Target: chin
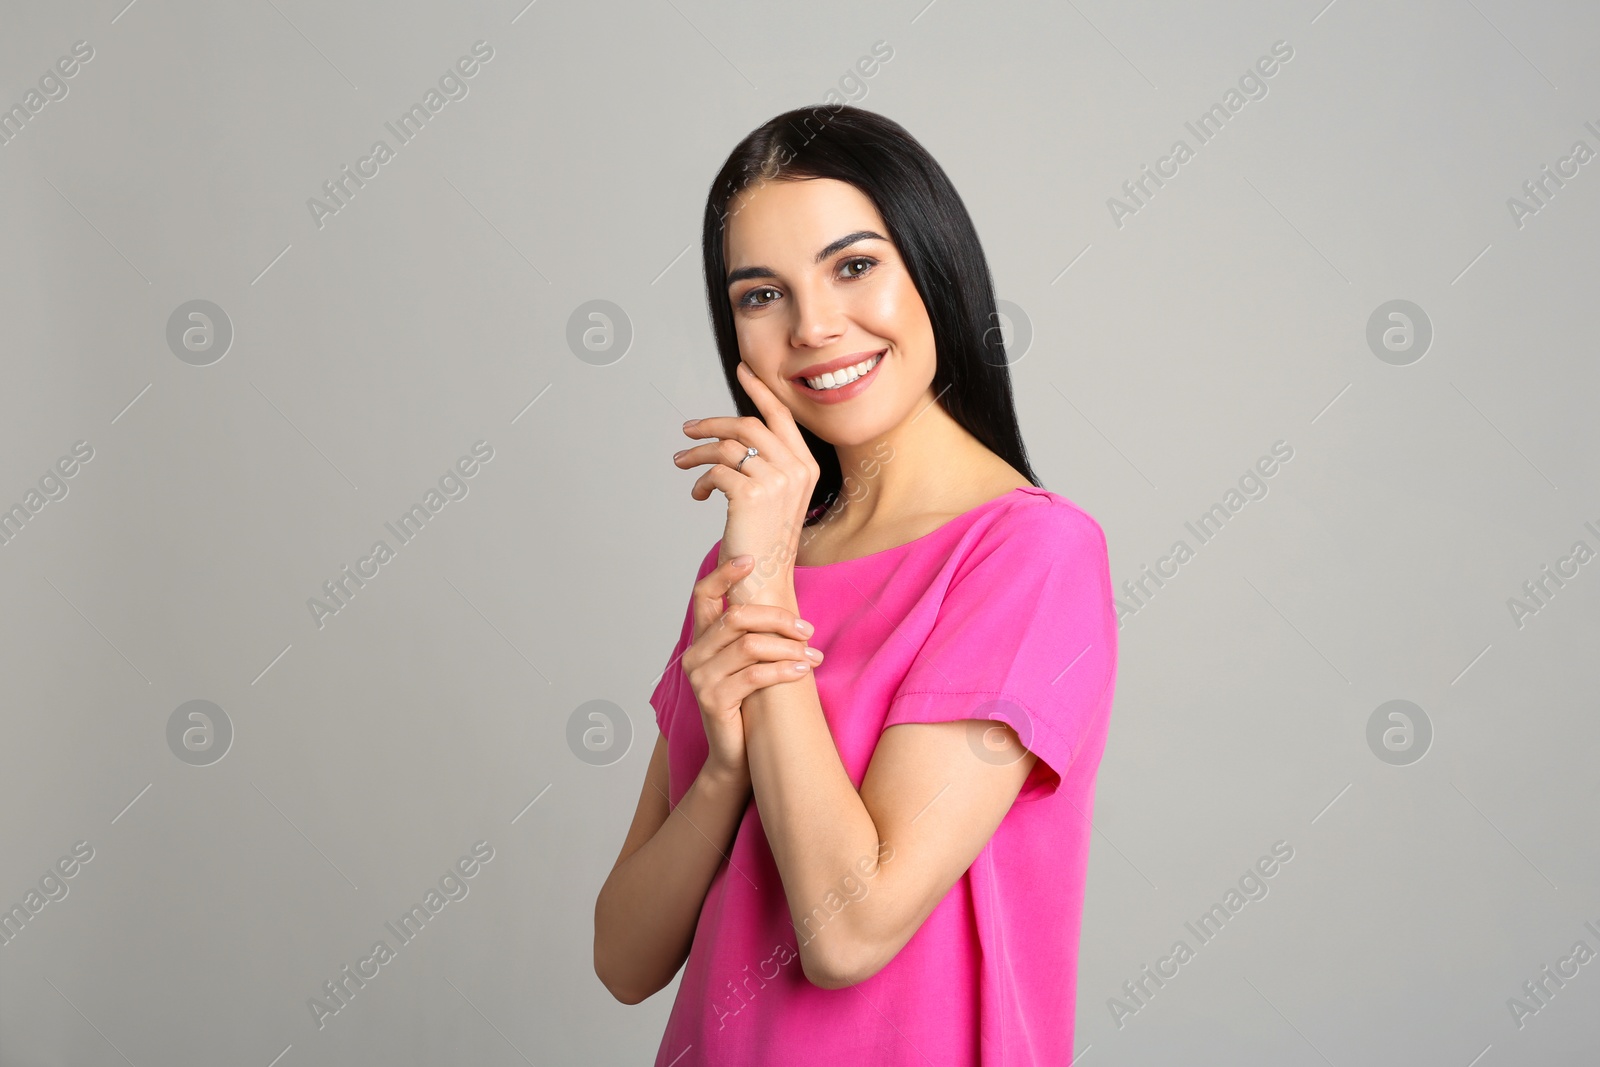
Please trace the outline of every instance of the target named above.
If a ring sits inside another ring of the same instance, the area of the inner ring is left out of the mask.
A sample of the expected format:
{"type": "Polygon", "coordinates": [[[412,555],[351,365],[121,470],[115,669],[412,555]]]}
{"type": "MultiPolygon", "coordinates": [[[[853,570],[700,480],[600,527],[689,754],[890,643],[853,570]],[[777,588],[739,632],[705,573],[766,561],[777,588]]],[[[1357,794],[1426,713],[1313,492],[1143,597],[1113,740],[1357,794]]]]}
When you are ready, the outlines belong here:
{"type": "Polygon", "coordinates": [[[839,415],[836,419],[829,419],[824,427],[807,427],[812,433],[837,448],[862,447],[882,439],[889,431],[909,418],[912,413],[909,409],[898,418],[890,417],[878,412],[863,412],[839,415]]]}

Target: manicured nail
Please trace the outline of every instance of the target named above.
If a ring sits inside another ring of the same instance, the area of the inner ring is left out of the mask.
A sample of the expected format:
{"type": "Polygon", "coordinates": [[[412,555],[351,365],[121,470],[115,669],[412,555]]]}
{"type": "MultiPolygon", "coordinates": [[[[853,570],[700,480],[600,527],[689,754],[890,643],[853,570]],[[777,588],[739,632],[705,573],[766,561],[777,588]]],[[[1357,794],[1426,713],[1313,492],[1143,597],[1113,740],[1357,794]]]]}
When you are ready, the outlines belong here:
{"type": "Polygon", "coordinates": [[[808,647],[805,653],[807,657],[814,661],[819,662],[823,659],[823,653],[819,649],[808,647]]]}
{"type": "Polygon", "coordinates": [[[686,455],[687,450],[682,450],[675,453],[673,457],[674,460],[679,460],[685,453],[686,455]]]}
{"type": "Polygon", "coordinates": [[[689,428],[699,421],[698,419],[691,419],[686,421],[683,425],[683,429],[687,430],[689,428]]]}
{"type": "Polygon", "coordinates": [[[807,620],[801,619],[796,622],[797,627],[803,634],[810,634],[814,628],[807,620]]]}
{"type": "Polygon", "coordinates": [[[809,664],[802,662],[796,662],[794,666],[795,672],[803,672],[809,670],[809,664]]]}
{"type": "Polygon", "coordinates": [[[747,554],[734,557],[729,562],[735,566],[742,566],[752,561],[753,557],[747,554]]]}

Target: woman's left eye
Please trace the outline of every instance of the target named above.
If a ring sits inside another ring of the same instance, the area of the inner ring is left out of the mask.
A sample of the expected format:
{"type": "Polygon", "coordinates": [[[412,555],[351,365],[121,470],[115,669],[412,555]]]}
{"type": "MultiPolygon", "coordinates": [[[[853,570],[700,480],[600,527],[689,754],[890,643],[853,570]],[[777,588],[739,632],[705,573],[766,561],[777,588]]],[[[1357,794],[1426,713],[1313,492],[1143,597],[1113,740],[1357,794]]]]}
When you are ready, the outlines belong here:
{"type": "Polygon", "coordinates": [[[870,270],[876,261],[866,257],[854,257],[844,262],[843,267],[847,268],[854,264],[865,264],[865,269],[858,271],[847,273],[846,277],[858,277],[870,270]]]}

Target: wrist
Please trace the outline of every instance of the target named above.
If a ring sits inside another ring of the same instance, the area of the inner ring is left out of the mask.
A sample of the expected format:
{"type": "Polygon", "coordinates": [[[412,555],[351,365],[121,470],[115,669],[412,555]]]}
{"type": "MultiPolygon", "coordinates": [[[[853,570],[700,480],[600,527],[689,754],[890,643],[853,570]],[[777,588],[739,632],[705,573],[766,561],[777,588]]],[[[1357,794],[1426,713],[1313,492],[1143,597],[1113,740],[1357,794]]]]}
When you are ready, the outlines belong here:
{"type": "Polygon", "coordinates": [[[731,768],[713,766],[709,761],[702,766],[696,781],[704,789],[717,796],[742,795],[751,785],[748,764],[731,768]]]}
{"type": "Polygon", "coordinates": [[[798,615],[798,606],[792,580],[781,582],[770,582],[744,598],[742,602],[755,605],[780,607],[798,615]]]}
{"type": "Polygon", "coordinates": [[[755,561],[750,572],[736,583],[734,589],[743,594],[740,598],[743,602],[772,603],[769,597],[780,594],[783,589],[793,589],[794,566],[798,553],[797,539],[788,535],[767,541],[760,549],[753,546],[744,550],[753,553],[755,561]]]}
{"type": "Polygon", "coordinates": [[[736,583],[730,590],[728,596],[729,603],[745,603],[759,605],[784,607],[792,611],[797,609],[792,565],[786,565],[765,572],[757,571],[736,583]]]}

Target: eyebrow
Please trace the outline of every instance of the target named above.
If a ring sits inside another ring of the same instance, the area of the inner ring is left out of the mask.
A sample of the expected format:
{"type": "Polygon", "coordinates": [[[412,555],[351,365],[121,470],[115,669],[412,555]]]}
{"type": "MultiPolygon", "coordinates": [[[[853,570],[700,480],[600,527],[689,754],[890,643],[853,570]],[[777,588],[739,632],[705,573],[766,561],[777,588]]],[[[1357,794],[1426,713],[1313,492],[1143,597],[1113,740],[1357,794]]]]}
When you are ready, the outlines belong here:
{"type": "MultiPolygon", "coordinates": [[[[877,232],[869,230],[859,230],[841,237],[830,243],[815,255],[814,262],[820,264],[836,253],[858,242],[865,240],[873,240],[886,241],[887,239],[877,232]]],[[[774,269],[764,266],[751,266],[728,272],[726,285],[731,286],[743,280],[754,278],[775,278],[779,275],[774,269]]]]}

